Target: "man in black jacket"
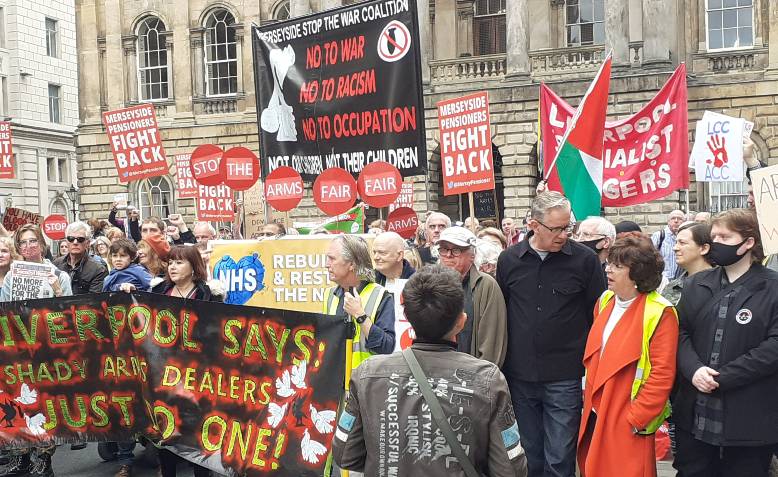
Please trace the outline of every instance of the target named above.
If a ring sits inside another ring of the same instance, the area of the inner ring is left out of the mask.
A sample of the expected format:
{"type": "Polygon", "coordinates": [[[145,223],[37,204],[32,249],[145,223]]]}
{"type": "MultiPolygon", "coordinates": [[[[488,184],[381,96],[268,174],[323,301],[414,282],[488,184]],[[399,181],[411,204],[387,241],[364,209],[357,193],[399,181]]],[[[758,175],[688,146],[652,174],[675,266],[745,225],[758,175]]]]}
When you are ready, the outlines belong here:
{"type": "Polygon", "coordinates": [[[525,239],[502,253],[498,261],[496,278],[505,298],[508,316],[508,347],[503,369],[509,384],[523,445],[526,450],[530,477],[571,477],[575,475],[575,455],[582,404],[581,379],[584,371],[582,360],[586,339],[592,322],[595,303],[605,288],[605,278],[597,255],[584,245],[567,239],[572,230],[570,201],[557,192],[542,192],[533,200],[528,225],[530,230],[525,239]]]}
{"type": "Polygon", "coordinates": [[[764,256],[755,212],[743,209],[733,209],[717,215],[712,222],[711,236],[713,241],[709,255],[721,267],[699,272],[692,276],[685,285],[677,308],[680,322],[676,392],[672,399],[677,451],[674,463],[680,477],[712,476],[751,477],[767,476],[772,453],[778,440],[778,318],[778,273],[767,269],[760,263],[764,256]]]}
{"type": "Polygon", "coordinates": [[[92,232],[91,227],[83,222],[77,221],[69,224],[66,230],[66,239],[69,245],[68,254],[54,261],[54,265],[64,272],[68,273],[71,279],[71,284],[73,295],[92,293],[98,293],[102,291],[103,282],[108,272],[104,265],[89,257],[87,253],[92,232]]]}

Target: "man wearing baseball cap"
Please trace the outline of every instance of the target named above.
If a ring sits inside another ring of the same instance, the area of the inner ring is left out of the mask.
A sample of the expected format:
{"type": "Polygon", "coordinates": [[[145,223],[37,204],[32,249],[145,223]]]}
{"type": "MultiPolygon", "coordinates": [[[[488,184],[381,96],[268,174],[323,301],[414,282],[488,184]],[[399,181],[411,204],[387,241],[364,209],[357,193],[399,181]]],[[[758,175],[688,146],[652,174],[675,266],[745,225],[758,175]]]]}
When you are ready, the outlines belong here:
{"type": "Polygon", "coordinates": [[[463,329],[457,336],[457,350],[502,366],[507,348],[507,312],[503,295],[496,281],[490,275],[478,271],[474,264],[475,258],[476,236],[468,229],[456,226],[447,228],[441,232],[437,245],[440,263],[444,266],[458,272],[462,278],[462,284],[465,295],[465,311],[467,318],[463,329]]]}

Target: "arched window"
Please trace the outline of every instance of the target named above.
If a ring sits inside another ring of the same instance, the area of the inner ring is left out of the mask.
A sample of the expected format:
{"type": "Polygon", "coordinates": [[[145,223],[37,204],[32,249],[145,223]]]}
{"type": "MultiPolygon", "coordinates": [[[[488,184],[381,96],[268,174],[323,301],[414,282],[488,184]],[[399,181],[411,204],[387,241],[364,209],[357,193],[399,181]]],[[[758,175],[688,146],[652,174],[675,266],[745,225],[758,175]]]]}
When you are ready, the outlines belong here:
{"type": "Polygon", "coordinates": [[[140,23],[137,31],[138,39],[138,56],[139,96],[141,100],[156,100],[167,99],[169,95],[168,60],[168,56],[164,38],[165,26],[163,22],[155,17],[148,17],[140,23]]]}
{"type": "Polygon", "coordinates": [[[285,0],[277,4],[273,12],[272,17],[275,20],[280,21],[289,19],[291,15],[290,12],[290,4],[289,0],[285,0]]]}
{"type": "Polygon", "coordinates": [[[136,193],[136,203],[139,204],[140,213],[142,218],[153,216],[163,218],[175,212],[172,183],[166,176],[157,176],[140,181],[136,193]]]}
{"type": "Polygon", "coordinates": [[[51,202],[49,209],[49,213],[53,215],[54,214],[64,215],[64,216],[68,217],[68,208],[66,204],[63,199],[57,198],[51,202]]]}
{"type": "Polygon", "coordinates": [[[226,10],[219,9],[211,12],[206,18],[205,27],[206,92],[207,96],[233,95],[237,93],[238,85],[237,77],[238,69],[235,20],[233,15],[226,10]]]}
{"type": "Polygon", "coordinates": [[[474,55],[485,55],[502,53],[506,53],[506,0],[476,0],[474,5],[475,9],[474,16],[474,29],[473,33],[474,43],[474,55]]]}

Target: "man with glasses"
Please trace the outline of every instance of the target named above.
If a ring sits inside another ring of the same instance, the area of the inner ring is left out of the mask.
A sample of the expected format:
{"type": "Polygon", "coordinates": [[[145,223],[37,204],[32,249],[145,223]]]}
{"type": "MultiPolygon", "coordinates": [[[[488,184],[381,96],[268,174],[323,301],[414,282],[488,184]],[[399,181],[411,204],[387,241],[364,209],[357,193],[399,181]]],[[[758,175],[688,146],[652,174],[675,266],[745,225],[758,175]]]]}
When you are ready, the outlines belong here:
{"type": "Polygon", "coordinates": [[[281,237],[286,235],[286,230],[283,224],[272,222],[263,226],[262,230],[259,234],[260,237],[281,237]]]}
{"type": "Polygon", "coordinates": [[[89,225],[79,220],[68,225],[65,238],[68,243],[68,254],[54,261],[54,265],[70,276],[73,295],[92,293],[101,293],[104,279],[108,272],[106,267],[101,263],[90,257],[88,253],[92,231],[89,225]]]}
{"type": "Polygon", "coordinates": [[[480,271],[474,266],[476,238],[471,231],[463,227],[450,227],[443,231],[437,244],[440,264],[459,273],[465,296],[465,311],[467,319],[462,330],[457,336],[457,350],[502,366],[506,354],[507,340],[506,308],[502,292],[494,279],[489,275],[480,271]]]}
{"type": "Polygon", "coordinates": [[[574,238],[578,242],[593,250],[597,254],[604,272],[606,262],[609,252],[610,247],[616,239],[616,230],[614,225],[606,219],[602,217],[589,217],[579,224],[577,233],[574,238]]]}
{"type": "Polygon", "coordinates": [[[434,256],[432,252],[432,246],[436,244],[443,230],[451,226],[451,221],[449,217],[439,212],[430,212],[425,222],[426,240],[426,245],[418,250],[423,263],[426,264],[432,264],[437,263],[437,257],[434,256]]]}
{"type": "Polygon", "coordinates": [[[508,348],[503,371],[508,381],[523,445],[527,453],[529,476],[534,477],[573,477],[575,473],[576,444],[582,406],[583,353],[595,303],[607,286],[599,259],[585,246],[568,238],[573,229],[570,202],[559,192],[541,192],[533,199],[528,226],[530,231],[525,239],[501,254],[497,267],[497,279],[506,301],[508,317],[508,348]]]}

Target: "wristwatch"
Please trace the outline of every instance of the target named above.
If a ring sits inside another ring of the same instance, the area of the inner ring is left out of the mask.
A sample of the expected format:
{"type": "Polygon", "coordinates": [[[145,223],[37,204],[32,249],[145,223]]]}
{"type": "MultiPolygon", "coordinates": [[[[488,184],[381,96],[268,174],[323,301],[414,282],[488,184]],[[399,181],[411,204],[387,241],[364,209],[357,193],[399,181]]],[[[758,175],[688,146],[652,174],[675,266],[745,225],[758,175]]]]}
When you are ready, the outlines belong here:
{"type": "Polygon", "coordinates": [[[358,324],[362,324],[368,317],[366,314],[362,314],[362,315],[356,317],[355,319],[358,324]]]}

